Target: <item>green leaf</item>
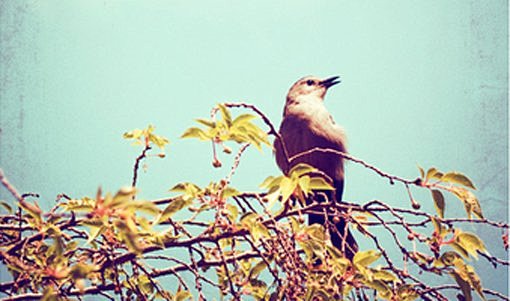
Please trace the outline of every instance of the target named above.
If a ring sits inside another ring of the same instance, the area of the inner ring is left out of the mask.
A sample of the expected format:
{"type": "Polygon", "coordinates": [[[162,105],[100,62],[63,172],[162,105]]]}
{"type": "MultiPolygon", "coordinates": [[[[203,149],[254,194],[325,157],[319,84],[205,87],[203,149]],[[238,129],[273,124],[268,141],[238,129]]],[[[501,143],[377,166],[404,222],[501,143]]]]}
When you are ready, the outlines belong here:
{"type": "Polygon", "coordinates": [[[105,231],[106,231],[107,227],[105,226],[101,226],[97,227],[89,225],[90,226],[88,226],[90,230],[88,234],[89,238],[88,237],[87,243],[89,244],[105,231]]]}
{"type": "Polygon", "coordinates": [[[326,238],[325,234],[325,230],[323,226],[319,224],[313,224],[304,228],[304,232],[309,235],[309,237],[313,240],[320,242],[324,242],[326,238]]]}
{"type": "Polygon", "coordinates": [[[445,204],[445,202],[443,194],[438,190],[431,190],[432,195],[434,202],[435,207],[438,214],[441,218],[444,218],[445,204]]]}
{"type": "Polygon", "coordinates": [[[464,204],[466,212],[468,216],[468,218],[471,218],[471,214],[474,214],[479,218],[483,219],[483,216],[481,207],[479,202],[476,196],[470,191],[464,188],[460,187],[451,187],[450,190],[453,194],[457,196],[464,204]]]}
{"type": "Polygon", "coordinates": [[[443,264],[447,266],[457,266],[465,264],[461,256],[456,252],[452,251],[449,251],[442,254],[441,253],[440,259],[443,264]]]}
{"type": "Polygon", "coordinates": [[[267,228],[259,221],[257,221],[254,226],[253,228],[252,226],[250,233],[255,241],[258,242],[261,238],[266,237],[266,238],[270,236],[270,234],[267,228]]]}
{"type": "Polygon", "coordinates": [[[177,292],[175,296],[174,297],[174,301],[184,301],[192,298],[192,294],[188,291],[180,290],[182,291],[177,292]]]}
{"type": "Polygon", "coordinates": [[[258,219],[259,217],[260,216],[252,212],[249,212],[241,217],[240,222],[241,224],[247,228],[250,233],[250,234],[255,241],[259,240],[263,237],[269,237],[270,235],[268,230],[258,219]]]}
{"type": "Polygon", "coordinates": [[[382,281],[378,280],[374,280],[372,281],[368,281],[367,280],[366,285],[371,288],[374,289],[381,298],[389,300],[392,294],[391,289],[387,284],[382,281]]]}
{"type": "Polygon", "coordinates": [[[468,258],[469,256],[469,254],[465,248],[460,244],[456,242],[453,242],[449,244],[454,250],[461,254],[464,258],[468,258]]]}
{"type": "Polygon", "coordinates": [[[137,212],[143,212],[152,215],[156,215],[161,213],[161,211],[153,202],[147,201],[135,201],[133,200],[123,206],[128,209],[132,209],[137,212]]]}
{"type": "Polygon", "coordinates": [[[260,188],[265,189],[269,189],[273,187],[274,186],[279,185],[283,177],[283,176],[276,177],[270,176],[269,175],[259,186],[260,188]]]}
{"type": "Polygon", "coordinates": [[[230,197],[233,197],[239,195],[240,193],[239,191],[231,187],[225,187],[222,191],[222,197],[226,199],[230,197]]]}
{"type": "Polygon", "coordinates": [[[232,124],[232,120],[231,115],[229,111],[225,105],[220,103],[220,104],[217,105],[219,109],[222,116],[222,118],[226,123],[229,128],[232,124]]]}
{"type": "Polygon", "coordinates": [[[226,208],[228,213],[227,215],[229,219],[232,223],[236,223],[235,222],[238,216],[239,212],[238,208],[235,206],[230,204],[226,204],[226,208]]]}
{"type": "Polygon", "coordinates": [[[168,204],[168,205],[161,213],[156,220],[155,224],[158,224],[169,219],[170,218],[177,212],[185,207],[186,203],[182,198],[177,198],[168,204]]]}
{"type": "Polygon", "coordinates": [[[110,201],[109,203],[106,197],[105,200],[105,204],[108,204],[109,207],[114,208],[121,206],[124,206],[129,203],[133,201],[133,197],[135,196],[136,192],[136,188],[130,186],[126,186],[121,188],[110,201]]]}
{"type": "Polygon", "coordinates": [[[436,168],[432,167],[433,168],[429,168],[426,174],[425,180],[427,181],[428,180],[433,176],[436,174],[437,170],[436,168]]]}
{"type": "Polygon", "coordinates": [[[441,234],[443,233],[443,228],[441,222],[436,218],[438,217],[431,216],[431,221],[434,227],[436,233],[441,234]]]}
{"type": "Polygon", "coordinates": [[[257,117],[251,114],[242,114],[240,115],[234,119],[233,123],[232,121],[233,126],[237,126],[240,124],[242,124],[250,121],[256,118],[257,117]]]}
{"type": "Polygon", "coordinates": [[[299,177],[303,175],[317,171],[318,170],[314,167],[310,165],[304,163],[300,163],[294,166],[293,166],[289,173],[290,176],[293,177],[299,177]]]}
{"type": "Polygon", "coordinates": [[[149,135],[149,141],[153,143],[161,149],[164,149],[165,145],[169,143],[169,140],[166,138],[158,135],[150,134],[149,135]]]}
{"type": "Polygon", "coordinates": [[[258,277],[261,272],[268,267],[265,261],[261,260],[251,269],[250,274],[250,278],[254,278],[258,277]]]}
{"type": "Polygon", "coordinates": [[[321,177],[314,177],[312,178],[311,178],[309,186],[311,190],[334,190],[334,186],[333,188],[326,180],[321,177]]]}
{"type": "Polygon", "coordinates": [[[194,127],[190,127],[192,128],[188,128],[181,136],[181,138],[197,138],[201,140],[210,140],[212,137],[203,131],[202,129],[194,127]]]}
{"type": "Polygon", "coordinates": [[[415,290],[412,285],[408,284],[398,287],[397,294],[400,298],[397,300],[406,301],[411,301],[415,300],[421,296],[415,291],[415,290]]]}
{"type": "Polygon", "coordinates": [[[374,250],[368,250],[366,251],[361,251],[356,253],[353,259],[353,263],[356,265],[363,267],[367,267],[368,266],[372,263],[376,261],[381,257],[381,253],[378,252],[374,250]]]}
{"type": "Polygon", "coordinates": [[[310,184],[310,177],[306,175],[301,177],[300,177],[298,181],[298,184],[302,192],[307,196],[310,191],[311,193],[310,184]]]}
{"type": "Polygon", "coordinates": [[[198,123],[202,124],[210,128],[215,128],[216,126],[216,122],[210,120],[202,119],[195,119],[198,123]]]}
{"type": "Polygon", "coordinates": [[[466,187],[476,190],[475,186],[474,185],[468,177],[458,172],[448,172],[442,176],[440,180],[444,182],[453,183],[465,186],[466,187]]]}
{"type": "Polygon", "coordinates": [[[282,198],[283,203],[284,202],[289,199],[289,198],[293,193],[296,187],[297,183],[291,180],[290,178],[284,177],[281,181],[280,186],[282,198]]]}
{"type": "Polygon", "coordinates": [[[388,271],[382,270],[374,270],[373,273],[373,278],[377,280],[388,281],[396,281],[397,279],[397,277],[392,273],[388,271]]]}
{"type": "Polygon", "coordinates": [[[176,192],[194,196],[200,192],[200,187],[195,184],[187,182],[183,182],[185,183],[179,183],[170,189],[171,192],[176,192]]]}
{"type": "Polygon", "coordinates": [[[141,254],[143,250],[141,243],[140,244],[138,233],[134,232],[132,228],[125,222],[121,220],[116,220],[114,224],[117,227],[119,236],[121,239],[126,245],[129,250],[137,254],[141,254]]]}
{"type": "Polygon", "coordinates": [[[421,166],[417,165],[418,168],[420,173],[421,179],[424,179],[425,175],[424,170],[421,166]]]}
{"type": "Polygon", "coordinates": [[[137,129],[135,129],[135,130],[127,132],[124,133],[123,136],[124,139],[136,139],[140,138],[143,134],[143,130],[137,129]]]}
{"type": "Polygon", "coordinates": [[[461,233],[457,234],[455,237],[455,241],[465,249],[469,254],[475,258],[478,258],[477,251],[483,252],[487,252],[484,244],[482,240],[476,235],[472,233],[464,232],[461,233]]]}

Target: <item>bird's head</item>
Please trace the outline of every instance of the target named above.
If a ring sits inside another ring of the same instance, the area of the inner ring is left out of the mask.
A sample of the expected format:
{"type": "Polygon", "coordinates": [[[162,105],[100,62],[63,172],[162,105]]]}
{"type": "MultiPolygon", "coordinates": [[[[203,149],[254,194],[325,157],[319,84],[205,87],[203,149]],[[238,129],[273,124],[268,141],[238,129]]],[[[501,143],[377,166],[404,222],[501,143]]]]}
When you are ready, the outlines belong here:
{"type": "Polygon", "coordinates": [[[307,76],[297,81],[290,89],[287,96],[287,99],[295,100],[303,96],[310,96],[317,97],[323,99],[328,89],[332,86],[340,83],[339,76],[336,76],[325,79],[321,79],[313,76],[307,76]]]}

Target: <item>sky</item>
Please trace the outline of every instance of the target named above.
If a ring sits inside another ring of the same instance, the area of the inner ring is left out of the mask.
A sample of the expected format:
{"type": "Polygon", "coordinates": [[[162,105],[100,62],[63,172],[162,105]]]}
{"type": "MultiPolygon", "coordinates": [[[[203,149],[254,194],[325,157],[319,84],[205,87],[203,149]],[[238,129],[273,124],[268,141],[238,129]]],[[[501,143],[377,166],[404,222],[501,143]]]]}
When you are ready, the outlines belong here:
{"type": "MultiPolygon", "coordinates": [[[[508,1],[315,1],[199,1],[0,1],[0,166],[13,184],[22,192],[39,192],[41,206],[51,208],[58,193],[65,193],[73,197],[92,196],[99,186],[113,192],[131,182],[133,163],[140,150],[121,138],[125,131],[154,124],[158,133],[170,139],[166,159],[148,158],[147,171],[139,176],[140,198],[152,199],[170,196],[168,190],[178,182],[189,181],[205,185],[226,175],[234,158],[222,155],[223,169],[212,168],[210,144],[178,137],[199,118],[208,118],[211,108],[218,102],[244,102],[256,105],[277,127],[280,122],[286,93],[296,80],[306,75],[325,77],[340,75],[343,82],[327,92],[326,105],[337,123],[347,132],[349,153],[387,172],[411,179],[419,175],[417,165],[462,172],[470,176],[478,188],[477,193],[486,217],[497,221],[508,220],[508,1]]],[[[352,162],[346,166],[345,200],[357,202],[379,199],[393,205],[411,207],[405,189],[394,185],[352,162]]],[[[249,147],[231,184],[240,190],[255,191],[266,176],[279,174],[271,149],[267,147],[261,152],[249,147]]],[[[475,264],[488,287],[505,292],[509,275],[481,261],[475,264]]],[[[503,256],[499,232],[486,228],[467,228],[483,237],[495,255],[503,256]]],[[[447,216],[464,216],[461,203],[453,198],[447,198],[447,216]]],[[[433,210],[431,196],[423,191],[412,191],[426,210],[433,210]]],[[[0,198],[12,201],[6,191],[0,190],[0,198]]],[[[247,113],[235,109],[234,114],[247,113]]]]}

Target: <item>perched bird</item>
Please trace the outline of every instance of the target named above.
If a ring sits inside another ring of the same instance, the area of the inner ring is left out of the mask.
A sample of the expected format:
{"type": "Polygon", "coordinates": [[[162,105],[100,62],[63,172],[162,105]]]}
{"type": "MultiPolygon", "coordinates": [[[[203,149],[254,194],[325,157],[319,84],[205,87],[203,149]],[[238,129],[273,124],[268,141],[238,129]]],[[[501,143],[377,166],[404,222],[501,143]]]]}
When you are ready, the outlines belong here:
{"type": "MultiPolygon", "coordinates": [[[[345,134],[342,128],[336,124],[324,105],[324,98],[328,89],[340,82],[338,76],[332,77],[322,80],[316,77],[308,76],[297,81],[290,89],[287,96],[283,114],[283,118],[279,131],[280,136],[283,142],[276,138],[274,144],[276,161],[280,169],[287,175],[292,167],[300,163],[305,163],[318,169],[332,180],[335,191],[324,191],[320,194],[316,193],[316,199],[320,199],[319,195],[326,195],[330,201],[341,202],[344,185],[344,171],[343,158],[336,153],[314,152],[297,158],[290,163],[288,159],[296,155],[315,148],[330,149],[346,152],[346,141],[345,134]]],[[[347,258],[352,259],[358,248],[357,244],[343,218],[335,219],[329,214],[328,219],[334,227],[330,227],[330,235],[333,245],[344,252],[347,258]]],[[[309,214],[309,224],[318,223],[325,225],[325,219],[324,214],[309,214]]]]}

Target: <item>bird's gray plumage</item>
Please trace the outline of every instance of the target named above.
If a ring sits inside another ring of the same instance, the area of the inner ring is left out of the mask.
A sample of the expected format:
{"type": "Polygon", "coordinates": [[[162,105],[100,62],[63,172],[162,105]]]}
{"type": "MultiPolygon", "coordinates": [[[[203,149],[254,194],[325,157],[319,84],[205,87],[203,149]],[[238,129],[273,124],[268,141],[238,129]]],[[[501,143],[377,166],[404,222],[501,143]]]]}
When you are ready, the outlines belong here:
{"type": "MultiPolygon", "coordinates": [[[[281,170],[287,174],[294,165],[301,163],[305,163],[313,166],[321,171],[331,179],[335,188],[335,193],[325,191],[329,198],[340,203],[344,185],[344,169],[342,157],[334,153],[315,152],[300,157],[289,163],[288,159],[296,155],[315,148],[331,149],[346,152],[346,139],[343,129],[336,124],[324,105],[324,98],[328,88],[338,83],[338,77],[334,77],[323,80],[310,76],[298,80],[289,90],[285,105],[282,123],[281,122],[279,133],[284,143],[288,158],[286,158],[282,143],[277,138],[274,143],[276,161],[281,170]]],[[[346,240],[345,253],[351,260],[358,247],[346,225],[344,219],[335,224],[338,231],[330,231],[333,244],[340,249],[344,247],[342,242],[346,240]]],[[[310,214],[309,223],[325,223],[324,215],[310,214]]],[[[333,218],[327,218],[332,222],[333,218]]]]}

